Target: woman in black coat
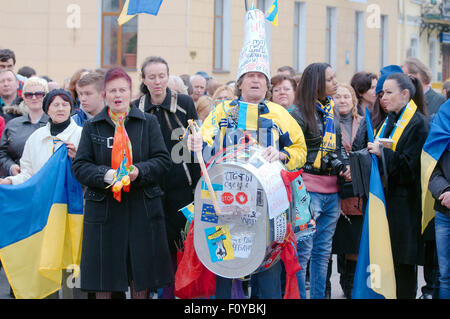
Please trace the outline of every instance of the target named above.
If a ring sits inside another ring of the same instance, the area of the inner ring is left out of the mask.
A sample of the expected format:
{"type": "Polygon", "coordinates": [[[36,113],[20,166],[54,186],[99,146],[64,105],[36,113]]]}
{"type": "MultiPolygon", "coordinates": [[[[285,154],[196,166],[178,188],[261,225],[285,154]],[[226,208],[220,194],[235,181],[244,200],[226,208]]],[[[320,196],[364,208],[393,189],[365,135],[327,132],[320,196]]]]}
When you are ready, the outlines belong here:
{"type": "Polygon", "coordinates": [[[417,105],[413,102],[413,98],[417,101],[423,100],[423,90],[416,78],[410,78],[404,74],[398,73],[389,76],[383,86],[383,100],[389,112],[384,123],[377,132],[377,138],[390,138],[394,141],[391,147],[386,144],[382,151],[380,149],[380,142],[368,143],[368,151],[382,159],[381,152],[384,156],[387,173],[380,172],[384,177],[386,206],[397,287],[397,298],[403,299],[408,298],[415,299],[417,287],[417,276],[416,265],[421,263],[423,256],[423,251],[421,235],[421,196],[420,161],[421,151],[428,132],[428,121],[425,115],[424,105],[417,105]],[[417,95],[422,97],[417,99],[417,95]]]}
{"type": "MultiPolygon", "coordinates": [[[[155,115],[160,125],[165,144],[170,154],[173,165],[170,171],[166,174],[161,186],[163,190],[163,207],[165,216],[168,244],[172,257],[173,267],[176,268],[176,253],[178,248],[182,247],[183,243],[181,232],[185,228],[186,219],[179,210],[194,201],[194,190],[200,175],[200,168],[188,150],[186,144],[180,141],[179,137],[183,135],[189,119],[198,120],[194,102],[191,97],[171,90],[167,86],[169,78],[169,68],[167,63],[162,57],[149,57],[143,63],[141,68],[142,78],[141,90],[144,95],[139,99],[133,102],[134,106],[147,113],[155,115]]],[[[173,286],[163,290],[162,298],[167,299],[174,299],[173,286]]]]}
{"type": "Polygon", "coordinates": [[[105,99],[107,107],[95,117],[85,123],[77,154],[73,164],[74,174],[81,184],[88,186],[85,195],[85,211],[81,263],[81,289],[97,292],[97,298],[111,298],[111,291],[126,291],[130,284],[132,298],[147,298],[149,289],[169,286],[174,280],[167,241],[161,197],[163,193],[159,185],[161,179],[171,166],[170,158],[161,133],[159,125],[155,117],[130,106],[131,98],[131,79],[121,68],[113,68],[105,74],[105,99]],[[131,181],[128,193],[122,189],[119,202],[114,196],[111,188],[105,188],[112,183],[114,175],[112,154],[115,150],[119,127],[125,128],[128,138],[123,151],[132,159],[132,169],[129,175],[131,181]],[[123,116],[124,122],[119,118],[116,122],[116,116],[123,116]]]}

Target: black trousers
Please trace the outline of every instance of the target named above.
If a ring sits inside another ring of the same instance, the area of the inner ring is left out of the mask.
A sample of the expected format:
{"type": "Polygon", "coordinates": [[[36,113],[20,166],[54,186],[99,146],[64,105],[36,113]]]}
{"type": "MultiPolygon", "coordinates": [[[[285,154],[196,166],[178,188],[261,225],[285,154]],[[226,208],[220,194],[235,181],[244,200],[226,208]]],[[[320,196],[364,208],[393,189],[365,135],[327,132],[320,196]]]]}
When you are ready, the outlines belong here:
{"type": "Polygon", "coordinates": [[[417,265],[399,264],[394,264],[394,268],[396,280],[396,287],[397,299],[415,299],[417,291],[417,265]]]}

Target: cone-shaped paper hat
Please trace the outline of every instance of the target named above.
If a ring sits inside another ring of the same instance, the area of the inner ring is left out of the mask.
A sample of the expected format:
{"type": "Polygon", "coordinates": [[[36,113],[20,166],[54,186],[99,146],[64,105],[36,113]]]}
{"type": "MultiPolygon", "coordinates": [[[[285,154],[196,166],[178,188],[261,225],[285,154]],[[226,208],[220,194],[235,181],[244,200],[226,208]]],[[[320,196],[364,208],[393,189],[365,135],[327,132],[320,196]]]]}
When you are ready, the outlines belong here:
{"type": "Polygon", "coordinates": [[[240,54],[237,76],[237,80],[246,73],[251,72],[261,72],[266,76],[268,81],[270,81],[270,57],[267,48],[265,30],[265,17],[263,12],[257,9],[253,9],[246,12],[244,30],[244,41],[242,50],[240,54]]]}

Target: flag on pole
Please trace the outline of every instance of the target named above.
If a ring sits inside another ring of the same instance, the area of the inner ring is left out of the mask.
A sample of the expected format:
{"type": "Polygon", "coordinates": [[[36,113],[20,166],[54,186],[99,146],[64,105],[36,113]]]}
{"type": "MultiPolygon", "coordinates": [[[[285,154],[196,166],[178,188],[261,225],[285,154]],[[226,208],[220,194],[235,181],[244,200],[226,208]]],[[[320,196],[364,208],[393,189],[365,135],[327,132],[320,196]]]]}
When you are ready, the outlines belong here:
{"type": "Polygon", "coordinates": [[[138,14],[143,13],[151,14],[156,16],[158,13],[163,0],[126,0],[126,1],[123,7],[120,15],[118,19],[118,24],[120,25],[124,24],[133,18],[138,14]]]}
{"type": "Polygon", "coordinates": [[[434,218],[434,200],[428,188],[429,181],[432,173],[437,163],[445,150],[450,150],[450,100],[441,106],[430,124],[430,129],[422,150],[421,157],[421,165],[422,209],[422,234],[424,231],[428,224],[434,218]]]}
{"type": "Polygon", "coordinates": [[[265,18],[273,24],[271,25],[278,26],[278,0],[275,0],[269,9],[266,14],[268,16],[265,18]]]}
{"type": "Polygon", "coordinates": [[[0,258],[8,280],[17,299],[34,299],[43,298],[61,289],[63,269],[74,269],[74,277],[78,277],[81,254],[81,249],[83,222],[83,198],[81,186],[72,175],[71,168],[71,161],[67,156],[67,147],[60,147],[40,170],[31,178],[21,185],[0,185],[0,258]]]}
{"type": "MultiPolygon", "coordinates": [[[[386,212],[385,198],[378,166],[378,160],[376,156],[372,154],[372,164],[370,176],[370,180],[369,197],[365,213],[358,258],[354,279],[352,299],[396,299],[396,285],[392,254],[389,227],[386,212]]],[[[366,108],[366,118],[367,130],[369,137],[369,142],[373,142],[374,138],[370,113],[366,108]]]]}

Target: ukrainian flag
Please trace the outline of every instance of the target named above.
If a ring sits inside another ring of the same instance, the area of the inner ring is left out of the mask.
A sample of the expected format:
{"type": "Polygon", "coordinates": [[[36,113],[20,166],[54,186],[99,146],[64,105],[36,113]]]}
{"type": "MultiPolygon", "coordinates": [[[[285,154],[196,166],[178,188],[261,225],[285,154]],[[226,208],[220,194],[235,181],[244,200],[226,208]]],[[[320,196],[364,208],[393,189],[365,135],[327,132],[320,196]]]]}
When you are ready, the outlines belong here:
{"type": "MultiPolygon", "coordinates": [[[[372,154],[372,164],[370,178],[370,188],[369,197],[365,212],[363,228],[361,236],[359,254],[355,273],[352,298],[355,299],[396,299],[396,285],[392,254],[390,239],[389,228],[386,211],[385,199],[381,179],[378,167],[378,160],[376,156],[372,154]]],[[[366,108],[366,116],[367,130],[369,137],[369,142],[373,142],[374,138],[370,115],[369,111],[366,108]]]]}
{"type": "Polygon", "coordinates": [[[258,105],[239,101],[238,123],[237,128],[239,129],[256,131],[258,128],[258,105]]]}
{"type": "Polygon", "coordinates": [[[144,13],[151,14],[156,16],[158,13],[163,0],[126,0],[126,1],[123,7],[120,15],[118,19],[118,24],[121,25],[127,22],[133,18],[140,13],[144,13]]]}
{"type": "Polygon", "coordinates": [[[422,150],[421,157],[421,165],[422,209],[422,233],[424,232],[428,224],[434,217],[434,200],[428,188],[429,181],[432,173],[437,163],[445,150],[450,149],[450,100],[449,100],[441,106],[430,124],[430,128],[429,133],[422,150]]]}
{"type": "Polygon", "coordinates": [[[266,19],[272,23],[273,24],[271,25],[278,26],[278,2],[279,1],[275,0],[272,5],[267,12],[267,15],[266,19]]]}
{"type": "Polygon", "coordinates": [[[75,277],[79,275],[83,218],[83,199],[81,186],[74,178],[71,171],[71,161],[67,156],[67,147],[60,147],[40,170],[30,179],[21,185],[0,185],[0,258],[16,298],[25,299],[43,298],[59,290],[62,283],[62,269],[73,269],[75,277]]]}

